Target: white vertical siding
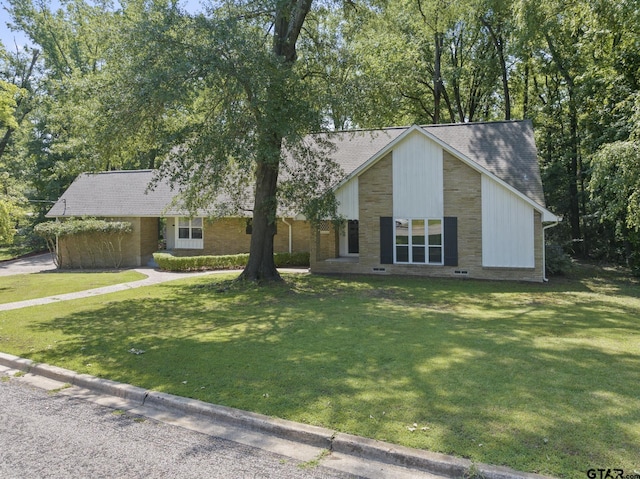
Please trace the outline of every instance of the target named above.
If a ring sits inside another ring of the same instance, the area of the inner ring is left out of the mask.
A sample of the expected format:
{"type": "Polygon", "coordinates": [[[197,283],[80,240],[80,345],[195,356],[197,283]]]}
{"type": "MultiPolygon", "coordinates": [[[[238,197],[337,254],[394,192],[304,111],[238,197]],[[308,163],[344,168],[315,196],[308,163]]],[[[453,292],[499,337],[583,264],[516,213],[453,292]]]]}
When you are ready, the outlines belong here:
{"type": "Polygon", "coordinates": [[[335,195],[336,199],[338,202],[338,208],[337,213],[346,219],[355,220],[359,219],[358,181],[356,176],[336,190],[335,195]]]}
{"type": "Polygon", "coordinates": [[[443,152],[441,147],[421,134],[415,133],[398,144],[393,150],[393,215],[397,218],[439,218],[443,216],[443,152]]]}
{"type": "Polygon", "coordinates": [[[522,267],[531,268],[535,267],[534,239],[534,209],[523,200],[483,174],[482,179],[482,242],[483,266],[490,267],[522,267]]]}

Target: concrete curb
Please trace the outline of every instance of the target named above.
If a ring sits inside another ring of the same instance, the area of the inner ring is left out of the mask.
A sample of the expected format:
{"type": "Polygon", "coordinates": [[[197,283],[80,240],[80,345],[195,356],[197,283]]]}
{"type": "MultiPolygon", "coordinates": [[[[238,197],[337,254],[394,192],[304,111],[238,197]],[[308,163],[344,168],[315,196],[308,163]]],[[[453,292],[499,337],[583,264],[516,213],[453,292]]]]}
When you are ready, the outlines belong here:
{"type": "Polygon", "coordinates": [[[167,411],[202,416],[221,423],[329,450],[334,452],[358,457],[362,459],[405,467],[452,478],[474,477],[488,479],[549,479],[548,476],[520,472],[505,467],[474,463],[469,460],[452,456],[424,451],[348,434],[336,432],[325,428],[303,424],[227,407],[212,404],[197,400],[149,390],[56,367],[0,352],[0,365],[87,389],[129,400],[144,406],[167,411]]]}

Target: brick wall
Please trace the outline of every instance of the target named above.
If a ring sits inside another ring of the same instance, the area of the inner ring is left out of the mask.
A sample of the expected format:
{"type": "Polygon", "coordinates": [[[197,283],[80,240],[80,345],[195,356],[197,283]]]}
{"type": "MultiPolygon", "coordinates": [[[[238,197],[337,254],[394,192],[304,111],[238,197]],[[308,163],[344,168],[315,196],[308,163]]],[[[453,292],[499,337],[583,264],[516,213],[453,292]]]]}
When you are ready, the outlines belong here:
{"type": "Polygon", "coordinates": [[[339,234],[332,229],[329,235],[320,234],[314,231],[312,238],[311,271],[321,273],[371,273],[374,267],[380,267],[380,217],[387,217],[392,216],[393,208],[392,154],[391,152],[358,177],[359,189],[359,257],[355,260],[351,258],[343,261],[324,261],[329,258],[336,258],[339,254],[339,234]]]}
{"type": "Polygon", "coordinates": [[[458,266],[477,271],[482,266],[482,214],[481,191],[481,174],[447,152],[444,152],[443,161],[444,217],[458,217],[458,266]]]}
{"type": "Polygon", "coordinates": [[[150,218],[146,217],[144,218],[140,218],[140,236],[139,259],[140,266],[146,266],[152,259],[152,254],[158,250],[159,234],[159,218],[150,218]]]}
{"type": "MultiPolygon", "coordinates": [[[[213,220],[204,220],[204,249],[174,249],[173,254],[180,256],[213,255],[228,255],[248,253],[250,249],[251,235],[246,233],[247,218],[224,218],[213,220]]],[[[310,227],[307,221],[296,221],[289,217],[286,221],[292,225],[292,252],[309,252],[309,245],[310,227]]],[[[279,253],[289,252],[289,226],[278,218],[277,233],[274,237],[274,252],[279,253]]]]}
{"type": "Polygon", "coordinates": [[[360,248],[359,259],[360,268],[364,271],[371,272],[373,267],[380,267],[380,217],[393,217],[393,182],[392,153],[389,153],[359,177],[359,244],[360,248]]]}
{"type": "MultiPolygon", "coordinates": [[[[311,271],[321,273],[396,274],[435,277],[458,277],[455,272],[465,271],[468,278],[528,281],[542,281],[542,234],[541,215],[536,212],[534,216],[535,252],[535,268],[483,268],[482,263],[482,223],[481,174],[447,152],[443,153],[443,181],[444,217],[458,217],[458,266],[420,265],[381,265],[379,241],[380,233],[379,225],[380,217],[388,217],[393,215],[393,202],[392,153],[387,155],[359,177],[360,253],[358,261],[321,261],[326,257],[320,256],[312,259],[311,271]]],[[[316,249],[322,250],[326,242],[325,237],[316,235],[313,239],[316,249]]]]}

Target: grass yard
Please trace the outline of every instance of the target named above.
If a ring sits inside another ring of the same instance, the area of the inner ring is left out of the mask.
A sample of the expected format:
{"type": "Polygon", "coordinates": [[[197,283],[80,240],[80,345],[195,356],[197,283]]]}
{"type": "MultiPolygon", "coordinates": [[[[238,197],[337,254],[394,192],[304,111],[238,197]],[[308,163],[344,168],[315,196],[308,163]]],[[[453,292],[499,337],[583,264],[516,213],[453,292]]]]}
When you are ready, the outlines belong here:
{"type": "Polygon", "coordinates": [[[615,272],[592,268],[580,278],[556,281],[546,285],[406,278],[286,276],[287,285],[265,288],[229,283],[230,276],[203,277],[74,301],[0,313],[0,351],[136,385],[414,447],[466,457],[477,462],[506,465],[519,470],[563,477],[584,478],[589,468],[619,468],[630,474],[640,470],[640,286],[615,272]],[[133,349],[145,351],[138,355],[128,352],[133,349]]]}
{"type": "Polygon", "coordinates": [[[0,304],[50,296],[96,288],[109,285],[135,281],[146,278],[146,275],[134,271],[81,273],[71,272],[57,272],[52,272],[4,276],[0,276],[0,304]]]}
{"type": "Polygon", "coordinates": [[[21,245],[20,244],[7,246],[5,245],[0,246],[0,261],[11,260],[30,253],[33,253],[33,247],[26,245],[21,245]]]}

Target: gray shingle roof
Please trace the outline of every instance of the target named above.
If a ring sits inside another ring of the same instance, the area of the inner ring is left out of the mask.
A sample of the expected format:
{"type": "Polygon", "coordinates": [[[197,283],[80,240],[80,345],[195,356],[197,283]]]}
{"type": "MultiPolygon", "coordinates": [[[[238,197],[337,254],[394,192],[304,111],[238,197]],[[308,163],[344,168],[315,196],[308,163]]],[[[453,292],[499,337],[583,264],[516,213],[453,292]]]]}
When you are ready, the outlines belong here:
{"type": "Polygon", "coordinates": [[[424,129],[483,167],[540,205],[544,207],[545,203],[532,123],[528,120],[464,124],[424,126],[424,129]]]}
{"type": "MultiPolygon", "coordinates": [[[[423,129],[507,183],[543,207],[545,203],[532,125],[531,121],[511,121],[421,126],[423,129]]],[[[336,146],[334,158],[348,175],[408,129],[408,126],[378,130],[362,130],[334,133],[330,137],[336,146]]]]}
{"type": "MultiPolygon", "coordinates": [[[[545,205],[531,121],[495,122],[422,126],[423,129],[507,183],[541,206],[545,205]]],[[[160,182],[154,190],[146,190],[155,173],[151,170],[115,171],[92,174],[84,173],[77,178],[48,213],[47,217],[82,216],[125,217],[130,216],[170,216],[187,215],[186,210],[170,206],[177,192],[172,190],[166,182],[160,182]]],[[[405,127],[375,130],[360,130],[322,134],[333,142],[336,148],[331,155],[340,165],[347,176],[408,129],[405,127]]]]}
{"type": "Polygon", "coordinates": [[[161,182],[155,190],[147,191],[148,185],[153,180],[154,170],[130,170],[128,171],[113,171],[97,173],[84,173],[78,176],[47,214],[48,217],[76,216],[118,217],[142,216],[155,217],[166,215],[165,210],[176,194],[167,183],[161,182]]]}

